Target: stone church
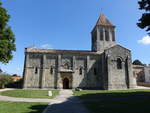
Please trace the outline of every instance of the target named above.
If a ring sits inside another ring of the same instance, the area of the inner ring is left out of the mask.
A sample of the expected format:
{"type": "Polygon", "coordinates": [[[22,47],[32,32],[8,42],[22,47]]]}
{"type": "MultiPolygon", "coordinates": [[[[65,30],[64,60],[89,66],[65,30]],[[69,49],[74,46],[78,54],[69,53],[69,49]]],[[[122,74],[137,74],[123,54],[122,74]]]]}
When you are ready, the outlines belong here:
{"type": "Polygon", "coordinates": [[[91,39],[92,45],[91,50],[87,51],[81,50],[64,50],[44,49],[40,49],[32,47],[26,48],[25,51],[24,75],[24,79],[23,88],[43,88],[68,89],[80,88],[85,89],[104,89],[108,90],[115,89],[126,89],[135,87],[136,83],[133,78],[131,52],[130,50],[117,44],[115,37],[115,26],[102,14],[101,14],[96,24],[91,33],[91,39]]]}

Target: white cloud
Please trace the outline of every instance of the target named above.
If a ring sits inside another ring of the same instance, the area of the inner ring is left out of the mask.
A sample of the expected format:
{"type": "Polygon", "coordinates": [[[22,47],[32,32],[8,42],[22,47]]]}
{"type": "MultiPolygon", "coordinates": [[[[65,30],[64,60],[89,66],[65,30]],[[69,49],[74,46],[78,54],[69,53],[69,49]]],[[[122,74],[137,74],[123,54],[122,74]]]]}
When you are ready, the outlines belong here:
{"type": "Polygon", "coordinates": [[[144,36],[141,40],[138,40],[138,43],[146,45],[149,45],[150,43],[150,36],[148,35],[144,36]]]}
{"type": "Polygon", "coordinates": [[[52,45],[48,44],[45,44],[41,45],[41,48],[46,49],[52,49],[53,48],[52,45]]]}

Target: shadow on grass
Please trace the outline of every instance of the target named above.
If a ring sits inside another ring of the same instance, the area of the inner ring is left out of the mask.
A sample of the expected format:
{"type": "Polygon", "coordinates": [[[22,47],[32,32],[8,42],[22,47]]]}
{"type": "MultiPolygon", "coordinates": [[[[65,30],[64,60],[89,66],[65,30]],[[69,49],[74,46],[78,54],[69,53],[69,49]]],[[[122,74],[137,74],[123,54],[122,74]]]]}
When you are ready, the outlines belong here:
{"type": "MultiPolygon", "coordinates": [[[[58,102],[52,104],[48,106],[49,107],[45,109],[48,110],[45,112],[50,113],[89,113],[83,104],[79,103],[79,98],[73,96],[68,98],[64,101],[60,102],[56,103],[58,102]]],[[[42,113],[42,112],[41,108],[42,109],[46,106],[32,106],[31,109],[35,111],[31,112],[29,113],[42,113]]]]}
{"type": "Polygon", "coordinates": [[[91,112],[92,113],[149,113],[150,97],[150,92],[144,91],[126,92],[107,92],[103,91],[105,92],[88,93],[83,94],[85,93],[79,95],[82,101],[85,105],[91,112]]]}
{"type": "Polygon", "coordinates": [[[33,110],[32,111],[28,113],[42,113],[47,106],[48,105],[34,105],[29,108],[29,109],[33,110]]]}
{"type": "Polygon", "coordinates": [[[141,91],[138,91],[134,92],[105,92],[107,93],[103,92],[99,92],[101,93],[95,92],[97,93],[92,93],[84,94],[84,93],[78,96],[84,101],[87,101],[85,100],[89,101],[91,100],[96,101],[105,100],[103,101],[110,100],[123,100],[138,99],[148,99],[146,98],[150,99],[150,92],[141,91]]]}

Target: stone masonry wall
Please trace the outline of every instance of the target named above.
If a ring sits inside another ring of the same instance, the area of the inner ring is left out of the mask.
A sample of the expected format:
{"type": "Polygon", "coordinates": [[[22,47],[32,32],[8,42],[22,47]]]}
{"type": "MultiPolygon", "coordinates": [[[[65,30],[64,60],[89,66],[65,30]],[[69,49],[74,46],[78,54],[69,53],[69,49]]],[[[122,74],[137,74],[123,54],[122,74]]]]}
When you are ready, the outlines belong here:
{"type": "Polygon", "coordinates": [[[27,58],[25,62],[28,65],[25,65],[24,82],[24,88],[63,88],[62,83],[63,85],[63,77],[68,77],[69,80],[70,78],[70,88],[74,88],[78,87],[83,88],[98,88],[102,87],[100,83],[99,61],[99,55],[86,55],[70,54],[64,53],[66,54],[48,54],[30,53],[26,53],[26,56],[28,56],[28,60],[27,58]],[[80,74],[80,67],[82,70],[82,74],[80,74]],[[37,72],[35,72],[36,70],[37,67],[37,72]]]}

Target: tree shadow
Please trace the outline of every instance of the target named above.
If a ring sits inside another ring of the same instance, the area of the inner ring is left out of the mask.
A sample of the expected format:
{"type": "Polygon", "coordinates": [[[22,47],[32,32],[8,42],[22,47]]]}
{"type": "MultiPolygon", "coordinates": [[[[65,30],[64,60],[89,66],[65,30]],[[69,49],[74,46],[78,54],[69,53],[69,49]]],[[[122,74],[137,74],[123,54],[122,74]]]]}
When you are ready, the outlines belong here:
{"type": "Polygon", "coordinates": [[[150,96],[150,92],[143,91],[127,92],[122,91],[118,92],[119,91],[109,92],[110,91],[106,92],[105,91],[100,93],[97,92],[89,94],[83,94],[80,96],[79,96],[82,101],[87,108],[88,108],[91,113],[125,113],[149,113],[150,96]]]}
{"type": "MultiPolygon", "coordinates": [[[[116,91],[109,92],[107,91],[108,92],[104,92],[98,93],[98,92],[90,94],[82,94],[79,98],[75,96],[73,96],[62,102],[55,103],[49,106],[47,109],[49,113],[68,113],[72,112],[79,113],[89,113],[89,111],[92,113],[101,113],[99,112],[106,113],[128,113],[141,113],[144,108],[145,113],[148,113],[149,109],[150,99],[150,92],[142,91],[129,92],[119,91],[114,92],[116,91]],[[86,107],[83,106],[85,105],[86,107]],[[87,110],[86,108],[87,106],[87,110]]],[[[33,111],[28,113],[42,113],[43,111],[47,106],[48,105],[35,105],[30,107],[31,110],[33,111]]]]}
{"type": "Polygon", "coordinates": [[[70,112],[77,113],[89,113],[85,106],[84,105],[80,103],[80,101],[78,97],[73,96],[68,98],[62,102],[57,102],[50,105],[47,107],[47,109],[45,104],[45,106],[43,105],[32,106],[30,109],[34,110],[31,112],[28,113],[41,113],[43,112],[46,107],[46,110],[48,113],[72,113],[70,112]]]}
{"type": "Polygon", "coordinates": [[[28,109],[32,109],[32,111],[28,113],[42,113],[43,111],[47,106],[48,105],[33,105],[35,106],[32,106],[28,109]]]}
{"type": "Polygon", "coordinates": [[[113,100],[111,101],[116,100],[129,100],[144,99],[150,99],[150,92],[143,91],[129,92],[119,91],[121,92],[117,92],[113,91],[115,92],[111,91],[113,92],[108,92],[104,93],[106,92],[98,93],[83,94],[78,97],[80,97],[82,101],[109,101],[113,100]]]}

